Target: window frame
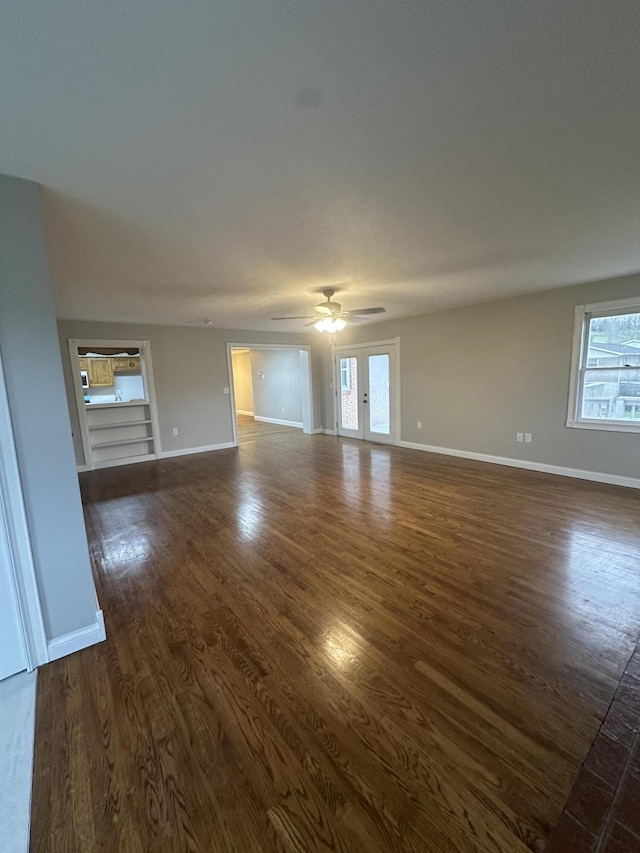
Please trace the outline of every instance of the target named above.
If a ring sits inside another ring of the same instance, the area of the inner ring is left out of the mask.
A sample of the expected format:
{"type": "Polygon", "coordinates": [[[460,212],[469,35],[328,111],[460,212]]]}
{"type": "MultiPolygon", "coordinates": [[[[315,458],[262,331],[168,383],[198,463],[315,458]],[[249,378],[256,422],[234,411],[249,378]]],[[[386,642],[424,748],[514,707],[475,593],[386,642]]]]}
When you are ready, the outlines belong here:
{"type": "Polygon", "coordinates": [[[588,341],[590,320],[594,318],[631,313],[640,313],[640,296],[631,298],[607,302],[579,305],[575,307],[573,340],[571,360],[570,381],[566,427],[607,431],[640,433],[640,421],[635,424],[627,420],[618,420],[585,418],[581,416],[584,386],[583,376],[585,371],[606,370],[618,369],[623,370],[639,370],[640,366],[630,367],[587,367],[588,341]]]}
{"type": "MultiPolygon", "coordinates": [[[[344,359],[347,363],[343,369],[342,363],[340,365],[341,391],[351,391],[351,384],[350,365],[348,364],[348,359],[344,359]],[[346,368],[347,384],[344,384],[343,379],[343,372],[346,368]]],[[[341,363],[343,359],[340,359],[341,363]]]]}

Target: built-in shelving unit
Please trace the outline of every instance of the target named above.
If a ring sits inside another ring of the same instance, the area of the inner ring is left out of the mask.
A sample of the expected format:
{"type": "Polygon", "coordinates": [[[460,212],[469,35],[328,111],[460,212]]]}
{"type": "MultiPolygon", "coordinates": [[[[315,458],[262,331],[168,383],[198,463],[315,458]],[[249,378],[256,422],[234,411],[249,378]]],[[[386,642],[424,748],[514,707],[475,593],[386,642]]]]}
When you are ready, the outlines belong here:
{"type": "Polygon", "coordinates": [[[68,339],[84,459],[78,466],[80,470],[89,470],[157,459],[161,453],[150,347],[149,341],[102,339],[68,339]],[[100,370],[105,364],[107,379],[100,381],[100,370]],[[88,386],[82,371],[91,374],[91,367],[94,373],[88,376],[88,386]],[[114,376],[119,389],[108,390],[114,383],[114,376]],[[98,393],[92,393],[92,387],[98,387],[98,393]]]}
{"type": "Polygon", "coordinates": [[[87,404],[85,408],[90,450],[92,458],[92,467],[104,467],[130,461],[140,461],[140,457],[155,458],[155,441],[149,401],[137,401],[124,403],[87,404]]]}

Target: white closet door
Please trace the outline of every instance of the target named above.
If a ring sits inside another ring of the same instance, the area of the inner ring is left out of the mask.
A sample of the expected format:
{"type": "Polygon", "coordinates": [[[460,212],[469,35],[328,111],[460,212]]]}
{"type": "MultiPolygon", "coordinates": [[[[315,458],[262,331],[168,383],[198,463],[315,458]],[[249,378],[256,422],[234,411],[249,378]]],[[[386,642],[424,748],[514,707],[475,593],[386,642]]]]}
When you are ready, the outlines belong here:
{"type": "Polygon", "coordinates": [[[18,602],[14,583],[4,510],[0,494],[0,680],[27,669],[27,658],[23,630],[18,607],[18,602]]]}

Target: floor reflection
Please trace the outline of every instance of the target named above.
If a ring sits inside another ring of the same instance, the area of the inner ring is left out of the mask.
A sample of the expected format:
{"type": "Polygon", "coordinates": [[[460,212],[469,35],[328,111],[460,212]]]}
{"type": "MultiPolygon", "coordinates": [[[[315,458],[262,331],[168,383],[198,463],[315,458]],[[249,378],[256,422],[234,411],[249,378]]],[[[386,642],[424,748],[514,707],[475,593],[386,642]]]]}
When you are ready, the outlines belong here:
{"type": "Polygon", "coordinates": [[[237,529],[243,540],[247,541],[257,539],[262,532],[265,515],[264,505],[261,500],[254,496],[244,495],[239,497],[238,508],[236,514],[236,521],[237,529]]]}
{"type": "Polygon", "coordinates": [[[323,646],[325,654],[330,663],[343,674],[349,675],[359,669],[360,665],[359,654],[359,643],[354,637],[352,632],[346,630],[339,624],[332,624],[330,628],[326,630],[323,636],[323,646]]]}
{"type": "Polygon", "coordinates": [[[640,543],[636,537],[621,536],[621,531],[611,529],[609,525],[586,523],[582,520],[573,522],[567,532],[566,545],[554,577],[557,593],[555,607],[560,617],[560,629],[564,634],[565,639],[584,648],[590,648],[605,658],[618,658],[621,642],[633,643],[636,638],[638,608],[640,604],[640,543]],[[611,614],[605,631],[604,613],[611,614]],[[598,623],[601,629],[595,633],[592,627],[598,623]]]}

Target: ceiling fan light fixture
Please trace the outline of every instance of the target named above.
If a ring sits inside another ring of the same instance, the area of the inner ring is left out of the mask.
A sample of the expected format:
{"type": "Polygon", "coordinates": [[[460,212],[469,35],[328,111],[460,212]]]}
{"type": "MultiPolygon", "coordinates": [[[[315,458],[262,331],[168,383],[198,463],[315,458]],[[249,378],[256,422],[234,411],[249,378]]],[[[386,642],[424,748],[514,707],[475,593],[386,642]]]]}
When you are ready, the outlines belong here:
{"type": "Polygon", "coordinates": [[[346,325],[346,321],[341,318],[332,318],[330,315],[324,318],[319,320],[314,324],[314,328],[321,333],[327,332],[330,333],[335,333],[344,329],[346,325]]]}

